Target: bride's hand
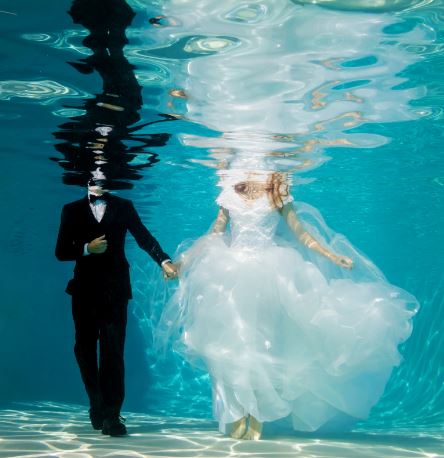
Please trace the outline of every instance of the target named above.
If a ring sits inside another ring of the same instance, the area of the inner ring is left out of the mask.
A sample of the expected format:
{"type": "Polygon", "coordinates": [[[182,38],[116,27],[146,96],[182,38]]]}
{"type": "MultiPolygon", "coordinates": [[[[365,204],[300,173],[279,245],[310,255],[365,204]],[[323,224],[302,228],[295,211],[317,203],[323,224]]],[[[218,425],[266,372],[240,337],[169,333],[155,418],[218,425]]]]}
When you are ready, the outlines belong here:
{"type": "Polygon", "coordinates": [[[354,264],[352,259],[346,256],[338,255],[333,258],[333,262],[339,266],[344,268],[349,269],[353,268],[353,266],[354,264]]]}
{"type": "Polygon", "coordinates": [[[164,279],[168,280],[171,279],[177,278],[179,270],[179,265],[170,262],[166,262],[162,267],[164,279]]]}

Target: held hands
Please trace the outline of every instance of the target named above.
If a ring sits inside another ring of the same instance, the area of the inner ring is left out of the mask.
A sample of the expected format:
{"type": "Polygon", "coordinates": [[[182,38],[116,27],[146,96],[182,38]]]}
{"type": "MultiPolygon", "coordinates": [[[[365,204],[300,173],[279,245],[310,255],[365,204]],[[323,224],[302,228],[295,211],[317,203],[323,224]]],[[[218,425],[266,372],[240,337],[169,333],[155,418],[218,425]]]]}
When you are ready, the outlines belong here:
{"type": "Polygon", "coordinates": [[[341,267],[348,269],[352,269],[354,264],[352,259],[346,256],[338,255],[334,255],[331,259],[334,263],[341,267]]]}
{"type": "Polygon", "coordinates": [[[162,268],[164,279],[168,280],[176,278],[178,275],[179,270],[179,266],[176,264],[169,262],[167,262],[163,264],[162,268]]]}
{"type": "Polygon", "coordinates": [[[88,242],[87,248],[88,252],[94,254],[101,254],[105,252],[107,248],[108,244],[107,240],[105,239],[105,235],[103,235],[93,240],[89,243],[88,242]]]}

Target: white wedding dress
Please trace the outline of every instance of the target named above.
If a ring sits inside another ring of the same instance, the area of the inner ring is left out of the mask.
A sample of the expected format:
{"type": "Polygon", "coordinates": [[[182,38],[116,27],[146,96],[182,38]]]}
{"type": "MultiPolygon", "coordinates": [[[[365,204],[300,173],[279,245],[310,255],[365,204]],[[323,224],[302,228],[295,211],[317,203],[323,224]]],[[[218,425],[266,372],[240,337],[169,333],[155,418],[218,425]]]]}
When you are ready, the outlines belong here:
{"type": "MultiPolygon", "coordinates": [[[[181,255],[182,267],[178,289],[164,309],[157,331],[158,342],[175,338],[175,349],[193,364],[199,365],[209,372],[213,385],[213,410],[222,431],[226,432],[226,425],[249,413],[264,423],[287,417],[291,419],[293,428],[302,431],[314,431],[327,424],[334,426],[345,418],[364,419],[382,394],[393,367],[400,363],[401,358],[397,348],[412,332],[411,318],[418,308],[415,298],[406,292],[388,283],[380,271],[342,236],[329,230],[316,210],[306,204],[294,203],[295,210],[307,230],[321,243],[335,253],[351,257],[355,263],[352,270],[341,269],[319,254],[305,247],[289,233],[278,235],[279,222],[283,220],[279,212],[271,207],[267,196],[248,201],[235,192],[233,183],[225,182],[216,203],[230,211],[230,233],[204,235],[181,255]]],[[[293,199],[289,196],[284,203],[290,203],[293,199]]]]}

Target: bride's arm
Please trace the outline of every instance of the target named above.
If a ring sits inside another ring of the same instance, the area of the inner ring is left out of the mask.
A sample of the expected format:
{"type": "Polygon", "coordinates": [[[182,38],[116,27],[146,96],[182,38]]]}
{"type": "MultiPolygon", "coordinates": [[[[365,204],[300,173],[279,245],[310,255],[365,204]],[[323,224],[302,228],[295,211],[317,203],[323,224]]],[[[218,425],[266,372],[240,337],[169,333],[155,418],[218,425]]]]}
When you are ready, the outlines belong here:
{"type": "MultiPolygon", "coordinates": [[[[229,221],[229,211],[222,207],[219,207],[219,211],[216,219],[210,232],[210,234],[221,234],[225,232],[227,225],[229,221]]],[[[176,268],[178,273],[181,274],[185,265],[187,264],[190,258],[190,250],[188,250],[180,255],[180,260],[173,262],[176,268]]]]}
{"type": "Polygon", "coordinates": [[[228,210],[223,207],[219,207],[219,211],[211,232],[214,234],[224,233],[228,224],[229,220],[229,214],[228,210]]]}
{"type": "Polygon", "coordinates": [[[305,229],[302,223],[297,216],[292,204],[288,203],[281,209],[281,213],[288,226],[301,243],[302,243],[309,248],[319,253],[338,265],[345,268],[352,268],[353,262],[349,257],[337,255],[329,250],[320,243],[309,233],[305,229]]]}

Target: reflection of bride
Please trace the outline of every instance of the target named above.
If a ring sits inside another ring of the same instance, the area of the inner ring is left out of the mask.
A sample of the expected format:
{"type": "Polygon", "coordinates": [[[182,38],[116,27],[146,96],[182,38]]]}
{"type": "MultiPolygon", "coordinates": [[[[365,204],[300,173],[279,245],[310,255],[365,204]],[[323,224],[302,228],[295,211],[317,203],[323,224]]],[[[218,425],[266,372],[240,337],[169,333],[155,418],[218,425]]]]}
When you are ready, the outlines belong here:
{"type": "Polygon", "coordinates": [[[229,429],[233,438],[260,439],[262,423],[289,417],[295,430],[310,431],[338,425],[346,420],[365,418],[382,393],[393,367],[400,363],[397,345],[411,334],[411,318],[417,307],[415,299],[403,290],[389,284],[380,271],[342,236],[331,232],[315,209],[306,204],[293,202],[285,174],[233,169],[220,173],[222,190],[217,200],[220,209],[211,233],[200,238],[180,256],[181,270],[179,287],[162,314],[157,336],[161,342],[175,335],[175,349],[192,363],[202,365],[210,374],[213,385],[213,410],[222,431],[229,429]],[[230,233],[225,232],[229,223],[230,233]]]}

